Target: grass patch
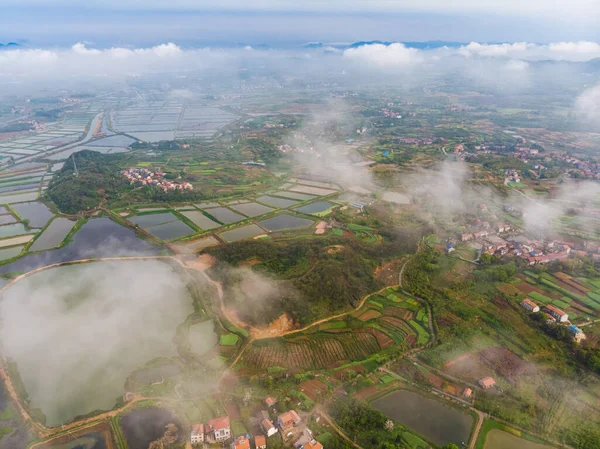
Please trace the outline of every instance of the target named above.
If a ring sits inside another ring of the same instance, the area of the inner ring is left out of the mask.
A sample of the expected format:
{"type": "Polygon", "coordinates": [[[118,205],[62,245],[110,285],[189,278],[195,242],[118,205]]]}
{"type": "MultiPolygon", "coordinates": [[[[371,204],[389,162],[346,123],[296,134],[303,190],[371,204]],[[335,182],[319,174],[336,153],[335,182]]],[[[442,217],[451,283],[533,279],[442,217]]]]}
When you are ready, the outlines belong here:
{"type": "Polygon", "coordinates": [[[234,346],[238,343],[239,339],[238,335],[232,334],[224,334],[220,336],[220,345],[225,346],[234,346]]]}

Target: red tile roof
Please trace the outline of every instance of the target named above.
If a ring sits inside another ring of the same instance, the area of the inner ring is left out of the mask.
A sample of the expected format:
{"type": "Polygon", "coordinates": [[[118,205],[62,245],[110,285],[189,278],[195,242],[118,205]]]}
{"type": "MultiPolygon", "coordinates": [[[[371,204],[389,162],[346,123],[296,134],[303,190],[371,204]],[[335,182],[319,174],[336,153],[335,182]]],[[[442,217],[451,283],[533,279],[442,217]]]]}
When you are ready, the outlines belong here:
{"type": "Polygon", "coordinates": [[[208,421],[208,425],[211,427],[215,430],[220,430],[231,427],[230,426],[230,421],[229,416],[225,416],[223,417],[215,418],[215,419],[208,421]]]}
{"type": "Polygon", "coordinates": [[[250,442],[248,438],[244,436],[242,436],[235,439],[235,449],[250,449],[250,442]]]}
{"type": "Polygon", "coordinates": [[[256,448],[257,447],[267,446],[266,445],[266,440],[265,436],[261,435],[256,435],[254,438],[256,448]]]}

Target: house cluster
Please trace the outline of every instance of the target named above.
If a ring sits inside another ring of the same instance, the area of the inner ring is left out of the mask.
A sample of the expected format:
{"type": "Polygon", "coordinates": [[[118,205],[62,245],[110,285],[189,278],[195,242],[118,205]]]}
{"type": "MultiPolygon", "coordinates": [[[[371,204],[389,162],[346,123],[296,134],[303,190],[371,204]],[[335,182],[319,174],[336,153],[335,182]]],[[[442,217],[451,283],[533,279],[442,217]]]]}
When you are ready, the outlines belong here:
{"type": "Polygon", "coordinates": [[[391,118],[401,119],[402,117],[402,115],[394,111],[387,108],[382,108],[381,111],[384,117],[391,118]]]}
{"type": "Polygon", "coordinates": [[[503,234],[514,230],[513,226],[507,223],[501,222],[494,225],[491,225],[489,221],[483,220],[477,217],[468,227],[469,232],[460,234],[459,239],[464,242],[468,241],[484,239],[497,234],[503,234]]]}
{"type": "Polygon", "coordinates": [[[521,303],[521,306],[528,311],[532,313],[537,313],[541,311],[546,315],[546,321],[551,324],[558,323],[562,324],[568,322],[567,329],[575,342],[579,343],[586,338],[585,334],[576,326],[569,323],[569,315],[561,309],[551,304],[544,306],[542,309],[529,298],[525,298],[521,303]]]}
{"type": "Polygon", "coordinates": [[[521,175],[519,170],[511,169],[505,169],[504,171],[505,183],[506,184],[510,182],[514,182],[518,183],[521,182],[521,175]]]}
{"type": "Polygon", "coordinates": [[[190,440],[191,444],[203,444],[205,443],[212,444],[226,441],[231,438],[232,433],[231,431],[230,420],[228,416],[211,419],[206,425],[202,423],[193,425],[190,440]]]}
{"type": "Polygon", "coordinates": [[[427,138],[404,138],[400,139],[400,142],[405,144],[418,145],[432,145],[435,140],[432,136],[427,138]]]}
{"type": "Polygon", "coordinates": [[[193,190],[192,184],[188,182],[181,182],[181,183],[168,180],[163,176],[167,173],[158,171],[154,172],[144,168],[131,168],[119,172],[124,175],[130,182],[130,184],[145,186],[154,186],[159,188],[166,192],[178,190],[184,191],[189,190],[193,190]]]}

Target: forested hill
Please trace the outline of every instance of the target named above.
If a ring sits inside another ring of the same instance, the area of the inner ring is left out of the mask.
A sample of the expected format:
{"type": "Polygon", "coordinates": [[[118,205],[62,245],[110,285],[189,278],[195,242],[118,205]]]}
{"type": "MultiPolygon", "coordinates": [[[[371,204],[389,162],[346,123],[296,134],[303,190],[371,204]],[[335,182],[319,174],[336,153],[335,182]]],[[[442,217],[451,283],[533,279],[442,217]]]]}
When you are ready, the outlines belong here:
{"type": "Polygon", "coordinates": [[[49,185],[46,195],[55,203],[62,212],[71,214],[89,210],[99,206],[103,199],[107,199],[118,196],[132,189],[127,180],[120,174],[119,155],[104,155],[94,151],[85,150],[76,153],[67,160],[62,168],[49,185]],[[77,167],[77,173],[75,173],[75,163],[77,167]]]}

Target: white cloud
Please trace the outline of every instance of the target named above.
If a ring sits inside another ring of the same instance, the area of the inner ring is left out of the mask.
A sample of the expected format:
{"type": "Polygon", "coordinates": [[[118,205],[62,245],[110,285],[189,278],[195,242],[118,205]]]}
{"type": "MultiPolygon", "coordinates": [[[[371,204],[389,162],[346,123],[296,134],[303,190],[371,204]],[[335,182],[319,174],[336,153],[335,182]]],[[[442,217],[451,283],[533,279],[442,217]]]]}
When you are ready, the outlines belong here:
{"type": "Polygon", "coordinates": [[[577,99],[575,108],[577,112],[581,117],[583,119],[596,125],[600,126],[600,84],[597,85],[583,92],[577,99]]]}
{"type": "Polygon", "coordinates": [[[400,43],[395,43],[390,45],[376,44],[362,46],[345,50],[343,54],[344,58],[355,61],[370,64],[379,67],[405,67],[417,64],[423,61],[423,57],[420,51],[412,48],[408,48],[404,45],[400,43]]]}
{"type": "Polygon", "coordinates": [[[598,43],[586,41],[580,41],[578,42],[560,42],[541,45],[537,44],[524,42],[495,44],[484,44],[473,42],[458,49],[458,53],[466,57],[480,56],[487,57],[504,57],[519,58],[531,60],[540,60],[544,59],[574,61],[586,61],[595,58],[600,57],[600,46],[598,43]]]}

